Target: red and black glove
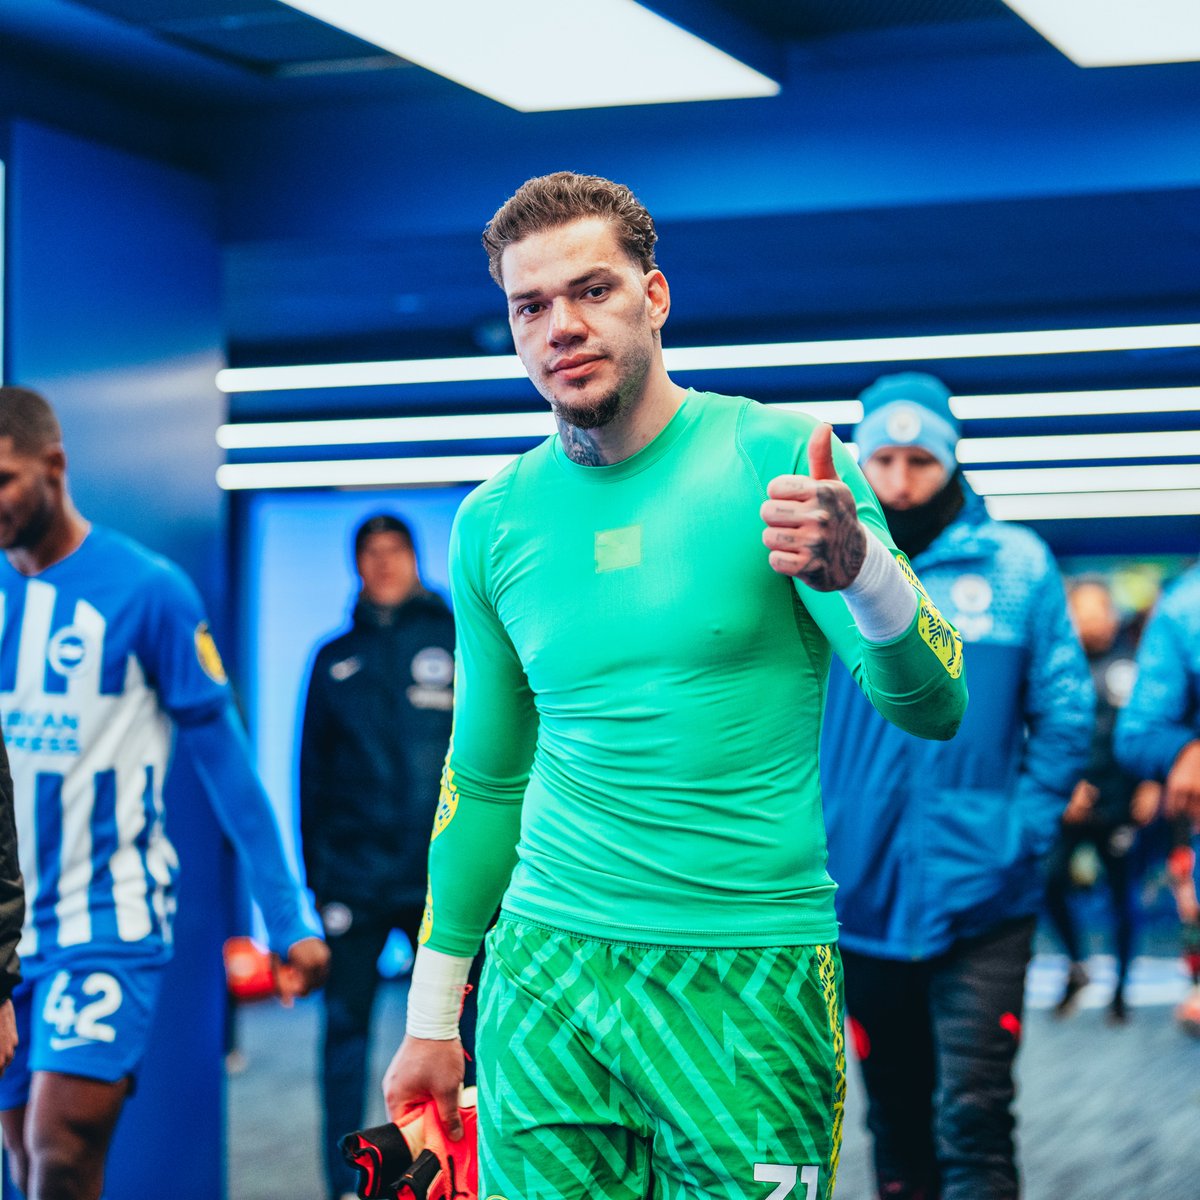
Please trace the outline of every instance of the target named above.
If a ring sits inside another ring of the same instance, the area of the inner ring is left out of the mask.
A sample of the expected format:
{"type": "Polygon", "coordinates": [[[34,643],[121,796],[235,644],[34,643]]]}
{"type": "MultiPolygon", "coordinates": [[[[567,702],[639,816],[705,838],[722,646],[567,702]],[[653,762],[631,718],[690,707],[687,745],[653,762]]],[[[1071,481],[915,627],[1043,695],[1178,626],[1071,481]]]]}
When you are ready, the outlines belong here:
{"type": "Polygon", "coordinates": [[[450,1141],[432,1100],[411,1111],[400,1124],[392,1123],[345,1135],[338,1143],[347,1162],[358,1171],[357,1194],[365,1200],[478,1200],[477,1122],[474,1089],[467,1089],[459,1103],[464,1133],[459,1141],[450,1141]]]}

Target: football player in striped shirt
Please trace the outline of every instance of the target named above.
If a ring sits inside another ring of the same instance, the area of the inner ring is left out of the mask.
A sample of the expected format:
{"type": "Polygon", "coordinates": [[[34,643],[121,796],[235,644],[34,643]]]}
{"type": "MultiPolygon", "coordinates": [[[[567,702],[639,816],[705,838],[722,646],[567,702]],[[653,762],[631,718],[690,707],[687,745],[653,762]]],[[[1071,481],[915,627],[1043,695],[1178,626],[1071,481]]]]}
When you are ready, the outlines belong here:
{"type": "Polygon", "coordinates": [[[114,530],[89,524],[70,501],[60,425],[46,400],[26,388],[2,387],[0,393],[0,705],[13,778],[20,860],[25,882],[26,920],[20,943],[24,980],[13,994],[20,1042],[14,1062],[0,1080],[0,1118],[15,1180],[31,1200],[95,1200],[101,1193],[106,1152],[123,1103],[135,1085],[171,944],[177,856],[164,830],[163,784],[173,745],[190,759],[223,828],[238,849],[266,923],[271,947],[284,963],[280,973],[284,995],[304,994],[321,982],[329,955],[310,905],[286,860],[270,804],[251,766],[249,751],[198,595],[179,568],[114,530]]]}

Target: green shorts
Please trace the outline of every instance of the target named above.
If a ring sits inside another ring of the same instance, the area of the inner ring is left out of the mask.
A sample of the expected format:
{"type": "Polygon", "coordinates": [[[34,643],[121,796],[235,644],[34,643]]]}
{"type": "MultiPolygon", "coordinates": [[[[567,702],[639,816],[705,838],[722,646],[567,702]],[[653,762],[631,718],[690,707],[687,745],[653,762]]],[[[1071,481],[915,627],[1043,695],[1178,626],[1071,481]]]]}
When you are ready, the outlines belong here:
{"type": "Polygon", "coordinates": [[[480,1200],[693,1200],[697,1198],[827,1200],[833,1195],[845,1092],[841,963],[834,945],[709,950],[600,941],[504,916],[489,936],[477,1044],[480,1097],[480,1200]]]}

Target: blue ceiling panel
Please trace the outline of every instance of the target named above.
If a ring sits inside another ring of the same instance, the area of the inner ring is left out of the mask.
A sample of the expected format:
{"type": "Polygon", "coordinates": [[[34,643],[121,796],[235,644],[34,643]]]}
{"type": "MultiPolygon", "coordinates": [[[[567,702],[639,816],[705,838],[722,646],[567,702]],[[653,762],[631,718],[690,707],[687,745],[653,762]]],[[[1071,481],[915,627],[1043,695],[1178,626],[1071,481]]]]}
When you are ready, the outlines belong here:
{"type": "Polygon", "coordinates": [[[148,29],[170,42],[252,68],[270,68],[302,63],[385,56],[385,52],[326,23],[321,22],[274,0],[91,0],[79,0],[93,10],[148,29]]]}
{"type": "Polygon", "coordinates": [[[131,23],[154,25],[166,22],[184,20],[193,22],[206,21],[218,22],[243,17],[283,11],[284,7],[275,0],[74,0],[78,4],[96,11],[104,12],[131,23]]]}
{"type": "Polygon", "coordinates": [[[155,27],[166,37],[181,45],[252,67],[263,68],[281,68],[303,63],[332,63],[340,60],[389,59],[394,62],[401,61],[371,45],[333,28],[295,15],[289,17],[285,11],[223,22],[216,27],[182,22],[163,23],[155,27]]]}
{"type": "MultiPolygon", "coordinates": [[[[1200,190],[1093,196],[1083,210],[1073,198],[660,223],[659,261],[672,284],[676,342],[759,341],[818,336],[857,336],[1029,326],[1059,318],[1065,325],[1087,323],[1089,312],[1100,315],[1173,312],[1200,315],[1200,190]]],[[[503,317],[501,297],[488,275],[477,231],[392,241],[242,243],[230,247],[226,259],[229,333],[235,356],[250,348],[275,360],[306,360],[309,340],[326,343],[395,337],[395,355],[404,356],[431,332],[475,337],[478,325],[503,317]]]]}
{"type": "Polygon", "coordinates": [[[809,37],[887,28],[954,23],[984,19],[1017,20],[1001,0],[837,0],[833,3],[821,0],[725,0],[723,6],[736,13],[743,19],[776,37],[798,40],[809,37]]]}

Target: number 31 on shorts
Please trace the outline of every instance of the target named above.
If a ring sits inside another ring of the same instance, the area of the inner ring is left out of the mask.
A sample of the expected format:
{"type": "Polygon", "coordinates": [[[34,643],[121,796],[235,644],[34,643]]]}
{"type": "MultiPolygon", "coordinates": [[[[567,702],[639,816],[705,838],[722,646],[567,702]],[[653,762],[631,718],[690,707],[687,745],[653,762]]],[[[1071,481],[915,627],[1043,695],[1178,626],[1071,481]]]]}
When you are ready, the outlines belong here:
{"type": "Polygon", "coordinates": [[[754,1179],[758,1182],[776,1183],[778,1186],[764,1200],[782,1200],[786,1197],[797,1197],[797,1200],[818,1200],[819,1166],[815,1165],[800,1166],[788,1164],[776,1164],[756,1163],[754,1167],[754,1179]],[[796,1191],[798,1183],[804,1187],[803,1195],[796,1191]]]}

